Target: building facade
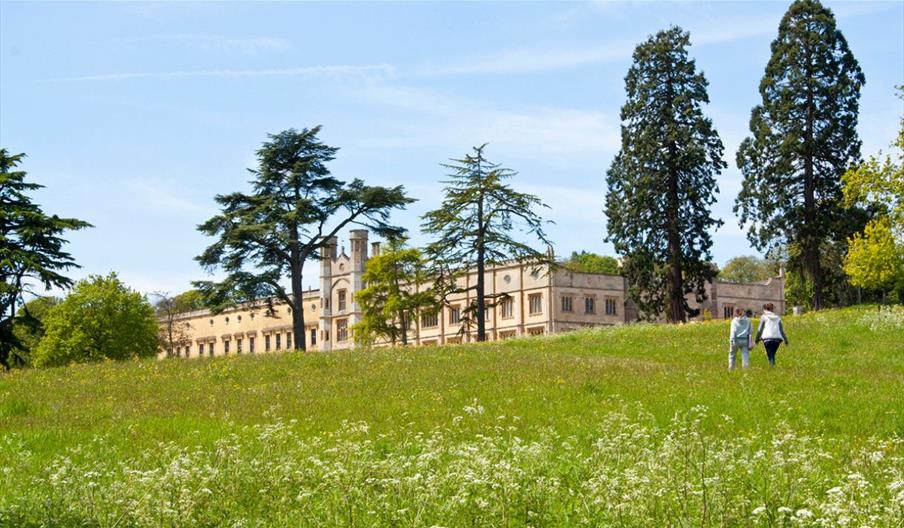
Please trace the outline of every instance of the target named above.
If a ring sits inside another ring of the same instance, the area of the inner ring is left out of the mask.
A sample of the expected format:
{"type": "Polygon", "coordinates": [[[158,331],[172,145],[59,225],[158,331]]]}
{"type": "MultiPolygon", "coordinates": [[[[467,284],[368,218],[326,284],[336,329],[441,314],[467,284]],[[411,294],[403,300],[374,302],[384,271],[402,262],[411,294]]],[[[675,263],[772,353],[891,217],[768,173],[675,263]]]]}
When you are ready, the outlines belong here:
{"type": "MultiPolygon", "coordinates": [[[[175,345],[174,356],[197,357],[250,353],[266,353],[293,348],[295,339],[303,339],[308,350],[327,351],[354,347],[350,329],[362,317],[354,293],[362,288],[363,275],[369,255],[379,254],[379,243],[368,244],[368,231],[352,230],[349,237],[349,255],[333,238],[323,247],[320,264],[320,290],[308,290],[303,296],[305,331],[303,336],[293,336],[291,307],[275,302],[273,313],[268,313],[265,303],[246,305],[215,314],[203,310],[181,314],[175,319],[182,337],[175,345]]],[[[566,270],[513,263],[489,268],[485,273],[486,290],[489,295],[506,294],[493,309],[486,310],[487,339],[498,340],[517,336],[550,334],[595,326],[620,324],[637,321],[637,314],[627,297],[627,285],[623,276],[573,272],[566,270]]],[[[779,276],[762,283],[743,284],[719,281],[707,285],[708,300],[700,305],[689,295],[690,307],[700,309],[700,320],[707,311],[713,318],[731,318],[734,308],[751,309],[758,314],[767,301],[775,304],[777,313],[784,313],[784,278],[779,276]]],[[[462,316],[465,309],[476,300],[472,291],[451,298],[438,312],[423,314],[411,324],[408,341],[414,345],[441,345],[476,341],[476,325],[466,328],[462,316]]],[[[476,284],[476,271],[459,278],[461,287],[476,284]]]]}

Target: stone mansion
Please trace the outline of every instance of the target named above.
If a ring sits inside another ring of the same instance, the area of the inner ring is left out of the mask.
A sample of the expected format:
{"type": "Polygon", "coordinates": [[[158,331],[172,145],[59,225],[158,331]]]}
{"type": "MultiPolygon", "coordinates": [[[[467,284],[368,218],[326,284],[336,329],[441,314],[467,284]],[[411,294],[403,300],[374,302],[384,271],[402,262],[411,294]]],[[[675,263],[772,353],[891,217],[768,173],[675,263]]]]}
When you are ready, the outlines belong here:
{"type": "MultiPolygon", "coordinates": [[[[368,245],[368,231],[352,230],[349,236],[350,254],[338,249],[335,237],[325,244],[320,261],[320,290],[308,290],[303,296],[305,336],[293,336],[290,308],[284,304],[274,304],[274,313],[268,314],[262,305],[240,306],[215,315],[205,310],[183,313],[176,318],[184,337],[175,348],[176,356],[197,357],[247,353],[262,353],[291,349],[294,339],[305,339],[306,349],[324,351],[352,348],[354,344],[349,328],[360,319],[361,313],[355,301],[355,292],[362,288],[362,277],[370,254],[377,255],[380,250],[378,241],[368,245]]],[[[637,321],[637,315],[631,302],[626,302],[627,284],[622,276],[579,272],[511,263],[486,270],[485,281],[488,294],[506,293],[509,297],[492,310],[487,310],[487,339],[496,340],[525,335],[542,335],[601,325],[614,325],[637,321]]],[[[708,311],[714,318],[730,318],[735,306],[760,312],[763,303],[774,302],[777,313],[785,313],[784,278],[779,276],[762,283],[742,284],[716,280],[707,286],[708,300],[700,305],[689,295],[690,306],[708,311]]],[[[476,329],[464,330],[461,319],[462,310],[474,301],[474,292],[468,292],[451,299],[439,312],[424,315],[412,323],[408,342],[415,345],[443,345],[475,340],[476,329]]],[[[463,286],[476,284],[476,271],[461,278],[463,286]]]]}

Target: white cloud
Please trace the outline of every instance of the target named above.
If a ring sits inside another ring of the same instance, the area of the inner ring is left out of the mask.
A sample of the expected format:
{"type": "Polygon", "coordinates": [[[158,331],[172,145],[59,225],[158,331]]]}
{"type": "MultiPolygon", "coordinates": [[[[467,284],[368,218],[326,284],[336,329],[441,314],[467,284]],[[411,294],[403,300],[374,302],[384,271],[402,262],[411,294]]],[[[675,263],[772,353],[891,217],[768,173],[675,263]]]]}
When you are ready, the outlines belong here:
{"type": "MultiPolygon", "coordinates": [[[[163,292],[175,295],[191,288],[191,281],[202,279],[206,279],[203,272],[199,271],[193,275],[169,273],[165,274],[157,273],[154,271],[148,272],[128,270],[117,272],[118,277],[126,286],[146,295],[150,295],[156,292],[163,292]]],[[[151,298],[152,302],[157,299],[151,298]]]]}
{"type": "Polygon", "coordinates": [[[545,48],[535,47],[509,50],[502,53],[481,58],[441,65],[423,67],[418,73],[425,76],[461,75],[504,74],[525,73],[558,69],[583,65],[629,59],[636,44],[624,42],[602,46],[590,46],[581,48],[550,50],[545,48]]]}
{"type": "Polygon", "coordinates": [[[239,69],[182,71],[160,72],[128,72],[67,77],[48,79],[43,82],[77,82],[100,81],[118,81],[142,79],[158,79],[162,80],[211,77],[236,78],[271,77],[275,76],[292,77],[344,77],[353,76],[365,78],[376,76],[381,77],[391,76],[394,72],[393,66],[386,64],[372,64],[368,65],[335,65],[260,69],[239,69]]]}
{"type": "Polygon", "coordinates": [[[406,87],[370,86],[351,95],[366,103],[401,108],[415,113],[419,119],[412,125],[400,125],[397,132],[381,130],[380,136],[365,138],[357,143],[364,148],[416,148],[435,147],[458,148],[484,142],[491,143],[493,150],[509,156],[544,160],[552,164],[569,166],[588,163],[588,155],[598,165],[605,156],[615,152],[620,144],[620,130],[618,118],[601,111],[588,111],[569,108],[529,106],[512,110],[498,110],[496,104],[481,103],[470,100],[461,100],[433,92],[406,87]]]}
{"type": "Polygon", "coordinates": [[[198,50],[220,52],[237,53],[247,55],[257,55],[267,53],[278,53],[287,51],[290,47],[289,41],[283,39],[268,37],[234,38],[220,35],[198,34],[167,34],[163,35],[156,35],[118,39],[119,43],[131,44],[154,43],[174,44],[198,50]]]}
{"type": "MultiPolygon", "coordinates": [[[[551,47],[548,43],[522,48],[508,50],[476,59],[472,58],[445,64],[423,66],[417,73],[422,76],[516,74],[554,70],[630,59],[637,44],[646,39],[646,34],[639,34],[635,37],[612,42],[589,44],[573,48],[551,47]]],[[[776,33],[779,20],[774,16],[727,20],[701,16],[697,13],[690,13],[696,19],[689,21],[685,28],[690,31],[692,45],[703,46],[721,44],[755,36],[776,33]]],[[[603,5],[591,11],[599,10],[607,16],[620,13],[618,9],[603,5]]],[[[581,6],[578,11],[586,15],[587,9],[581,6]]],[[[572,10],[565,13],[576,13],[572,10]]]]}
{"type": "Polygon", "coordinates": [[[153,209],[165,213],[198,213],[211,214],[213,210],[211,205],[203,205],[192,201],[167,190],[167,185],[160,182],[151,183],[144,181],[133,180],[126,183],[126,188],[129,194],[153,209]]]}
{"type": "Polygon", "coordinates": [[[549,210],[538,210],[540,215],[559,224],[568,225],[574,225],[578,223],[585,225],[602,224],[604,217],[603,211],[605,192],[601,177],[597,186],[586,187],[543,184],[519,184],[517,190],[538,196],[549,206],[549,210]]]}

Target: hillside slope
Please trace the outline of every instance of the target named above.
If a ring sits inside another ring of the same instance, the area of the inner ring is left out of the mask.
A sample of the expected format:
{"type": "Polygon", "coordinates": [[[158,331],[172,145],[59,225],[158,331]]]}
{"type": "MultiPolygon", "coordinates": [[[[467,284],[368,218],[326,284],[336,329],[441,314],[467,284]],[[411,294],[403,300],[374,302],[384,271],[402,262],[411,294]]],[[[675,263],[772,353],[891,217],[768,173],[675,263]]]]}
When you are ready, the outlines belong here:
{"type": "Polygon", "coordinates": [[[112,363],[0,375],[0,487],[0,523],[114,526],[220,526],[244,519],[247,526],[318,525],[644,525],[682,520],[699,525],[771,525],[841,522],[842,518],[881,526],[904,519],[904,311],[855,308],[785,319],[792,347],[780,349],[777,369],[768,368],[761,345],[755,350],[749,371],[726,372],[727,324],[722,321],[676,327],[635,325],[495,343],[424,348],[112,363]]]}

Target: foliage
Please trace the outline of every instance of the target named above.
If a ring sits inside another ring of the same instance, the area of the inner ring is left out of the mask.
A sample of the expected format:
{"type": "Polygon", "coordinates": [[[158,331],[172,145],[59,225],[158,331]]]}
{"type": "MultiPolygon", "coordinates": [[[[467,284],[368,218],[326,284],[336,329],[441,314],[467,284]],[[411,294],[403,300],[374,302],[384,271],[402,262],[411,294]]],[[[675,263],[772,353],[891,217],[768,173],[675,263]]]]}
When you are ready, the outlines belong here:
{"type": "Polygon", "coordinates": [[[478,341],[486,340],[485,311],[495,306],[502,296],[487,294],[485,290],[485,267],[516,261],[535,265],[552,264],[550,256],[515,238],[515,232],[520,231],[533,236],[541,243],[550,246],[549,241],[543,229],[543,221],[534,209],[547,206],[536,196],[519,192],[505,182],[518,173],[487,160],[484,156],[485,144],[474,148],[472,153],[442,166],[452,171],[444,183],[444,198],[440,207],[423,215],[423,231],[437,239],[426,247],[426,253],[436,269],[432,272],[436,287],[442,298],[468,291],[475,291],[475,303],[462,310],[462,325],[466,328],[476,323],[478,341]],[[459,286],[459,277],[469,272],[477,272],[474,286],[459,286]]]}
{"type": "Polygon", "coordinates": [[[14,333],[16,337],[23,346],[25,351],[18,354],[21,366],[30,365],[30,351],[35,350],[45,333],[43,321],[50,309],[60,303],[62,299],[52,296],[45,296],[31,299],[19,308],[14,326],[14,333]]]}
{"type": "Polygon", "coordinates": [[[372,256],[368,261],[362,280],[365,286],[355,294],[355,300],[361,312],[361,320],[351,328],[355,341],[360,344],[370,345],[381,339],[394,344],[407,345],[408,331],[412,322],[416,321],[421,311],[436,309],[438,302],[433,288],[424,288],[427,271],[427,264],[419,249],[405,247],[405,238],[392,238],[379,255],[372,256]]]}
{"type": "MultiPolygon", "coordinates": [[[[866,226],[862,235],[857,232],[849,242],[849,250],[844,261],[844,269],[855,285],[884,292],[898,290],[904,294],[904,117],[894,146],[897,152],[897,162],[893,161],[891,156],[875,156],[844,174],[842,178],[845,205],[849,207],[867,207],[876,212],[876,216],[866,226]]],[[[899,96],[904,100],[904,88],[899,88],[899,96]]]]}
{"type": "Polygon", "coordinates": [[[627,100],[621,111],[621,147],[607,173],[606,213],[608,221],[608,239],[625,259],[622,272],[629,284],[629,296],[637,305],[642,315],[653,318],[665,311],[669,322],[685,321],[689,310],[685,295],[693,292],[700,301],[705,299],[705,284],[717,274],[711,264],[712,230],[723,223],[711,216],[710,206],[715,202],[718,189],[715,178],[726,165],[722,160],[723,145],[710,120],[703,115],[702,105],[709,102],[706,77],[696,71],[695,62],[688,57],[689,34],[675,27],[655,34],[635,49],[634,61],[626,77],[627,100]]]}
{"type": "Polygon", "coordinates": [[[585,251],[579,252],[572,252],[570,258],[562,264],[567,269],[573,272],[607,274],[616,275],[620,274],[620,268],[618,260],[612,256],[600,255],[585,251]]]}
{"type": "Polygon", "coordinates": [[[200,310],[206,308],[204,296],[200,290],[195,289],[191,289],[172,297],[173,309],[181,313],[200,310]]]}
{"type": "Polygon", "coordinates": [[[855,234],[849,243],[849,249],[844,262],[844,269],[854,285],[885,292],[900,290],[904,291],[904,245],[895,235],[891,225],[891,219],[887,216],[882,216],[868,223],[863,234],[855,234]]]}
{"type": "Polygon", "coordinates": [[[720,271],[719,276],[720,279],[741,283],[751,283],[764,281],[775,276],[774,263],[754,256],[740,256],[731,258],[720,271]]]}
{"type": "Polygon", "coordinates": [[[160,348],[164,350],[167,357],[179,356],[177,347],[188,345],[190,338],[191,324],[187,321],[181,319],[179,315],[192,310],[188,308],[195,303],[203,304],[203,295],[197,290],[190,290],[176,296],[172,296],[165,292],[157,292],[152,295],[158,300],[153,304],[158,323],[158,338],[160,348]]]}
{"type": "Polygon", "coordinates": [[[827,243],[844,242],[851,233],[862,228],[861,214],[844,214],[841,205],[841,176],[851,163],[859,159],[861,142],[856,131],[860,90],[865,78],[844,37],[837,28],[832,12],[816,0],[796,0],[780,22],[777,38],[772,43],[772,54],[759,88],[763,103],[754,107],[750,121],[751,136],[742,142],[737,155],[737,164],[743,174],[743,184],[734,206],[742,227],[748,225],[748,239],[758,250],[771,250],[777,247],[795,245],[799,251],[792,268],[801,270],[813,284],[812,307],[819,309],[825,306],[826,270],[820,264],[820,247],[827,243]]]}
{"type": "Polygon", "coordinates": [[[784,320],[795,351],[779,352],[779,367],[768,370],[762,348],[755,349],[750,370],[727,376],[724,340],[729,330],[725,321],[676,326],[626,325],[546,337],[418,349],[384,348],[306,355],[228,356],[188,362],[142,361],[16,372],[0,377],[0,523],[4,526],[423,526],[673,526],[678,518],[688,525],[751,527],[898,526],[904,504],[904,446],[901,442],[904,358],[894,352],[904,328],[904,306],[878,312],[871,309],[826,310],[784,320]]]}
{"type": "MultiPolygon", "coordinates": [[[[897,163],[890,154],[883,159],[879,156],[872,156],[865,162],[849,170],[842,176],[844,201],[847,206],[859,206],[869,207],[890,218],[896,236],[904,238],[904,176],[904,117],[902,117],[900,130],[893,146],[896,152],[897,163]]],[[[904,87],[900,87],[898,96],[904,100],[904,87]]]]}
{"type": "MultiPolygon", "coordinates": [[[[227,273],[221,282],[197,281],[193,285],[199,289],[214,312],[242,303],[265,299],[270,303],[275,298],[292,307],[293,333],[297,336],[305,336],[302,281],[305,262],[318,257],[320,247],[348,224],[360,225],[385,236],[400,234],[401,229],[388,224],[390,212],[413,202],[405,194],[402,186],[391,187],[367,186],[359,178],[347,183],[332,176],[326,164],[333,160],[338,149],[324,144],[317,137],[321,126],[299,131],[290,129],[271,136],[257,152],[259,168],[249,171],[253,177],[251,194],[236,193],[216,196],[215,200],[222,208],[220,213],[199,226],[200,232],[218,239],[196,258],[209,272],[219,268],[227,273]],[[288,278],[289,288],[283,285],[288,278]]],[[[295,338],[295,348],[305,349],[305,339],[295,338]]]]}
{"type": "Polygon", "coordinates": [[[91,226],[86,222],[72,218],[61,218],[56,215],[48,216],[28,195],[44,186],[26,181],[26,171],[16,170],[25,154],[11,154],[5,149],[0,148],[0,364],[6,369],[10,369],[10,362],[24,364],[28,349],[13,330],[19,323],[34,327],[37,323],[27,311],[20,314],[18,307],[24,303],[25,294],[34,294],[34,289],[38,284],[46,290],[54,288],[68,288],[73,281],[60,273],[78,267],[71,255],[61,249],[67,241],[61,237],[65,231],[82,229],[91,226]]]}
{"type": "Polygon", "coordinates": [[[793,270],[789,270],[786,274],[785,279],[785,301],[790,306],[799,306],[808,309],[812,309],[813,289],[813,283],[803,274],[793,270]]]}
{"type": "Polygon", "coordinates": [[[120,360],[131,358],[154,357],[158,350],[158,327],[153,308],[144,296],[128,288],[120,281],[114,272],[106,276],[92,276],[75,284],[71,292],[62,302],[50,309],[45,318],[45,335],[33,355],[33,365],[40,367],[56,366],[109,359],[120,360]]]}

